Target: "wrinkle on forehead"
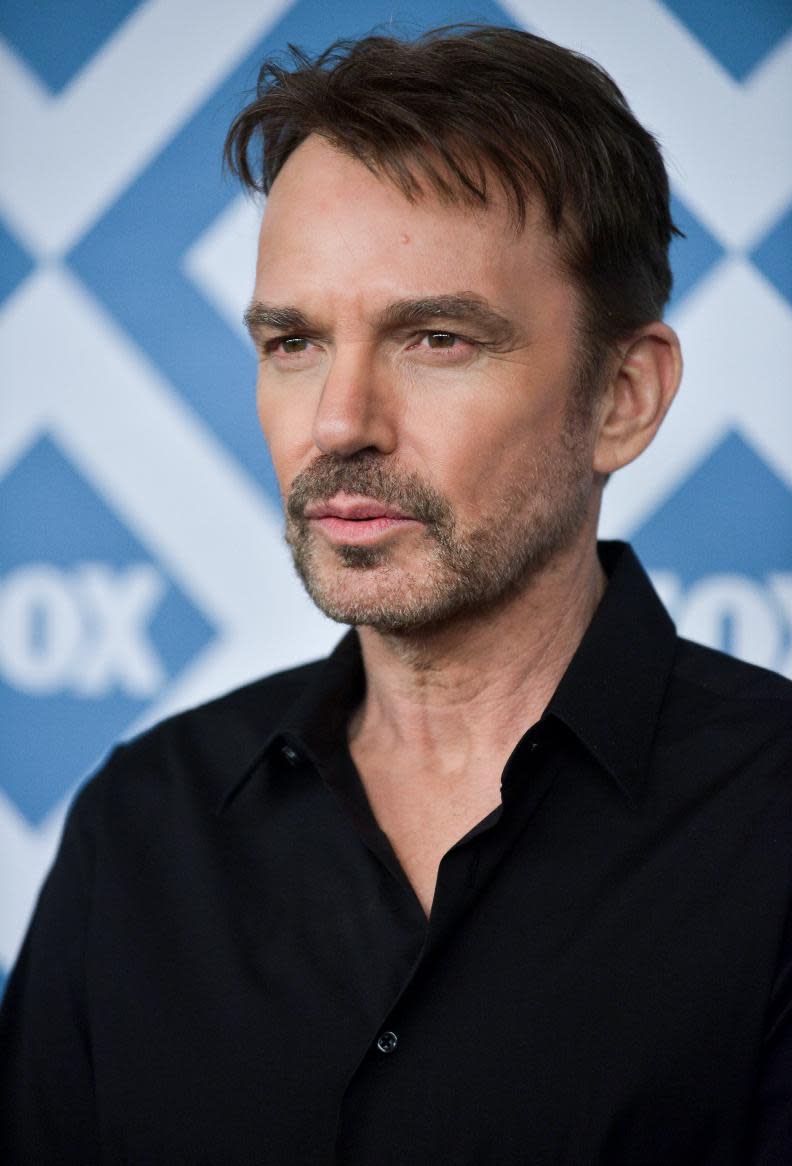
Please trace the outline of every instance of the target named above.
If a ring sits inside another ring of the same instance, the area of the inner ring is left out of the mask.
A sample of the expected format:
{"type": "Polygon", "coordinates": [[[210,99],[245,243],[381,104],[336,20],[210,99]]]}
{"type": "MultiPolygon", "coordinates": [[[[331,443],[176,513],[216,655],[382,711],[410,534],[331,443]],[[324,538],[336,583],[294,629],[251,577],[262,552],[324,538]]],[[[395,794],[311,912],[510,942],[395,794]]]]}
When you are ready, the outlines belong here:
{"type": "Polygon", "coordinates": [[[478,295],[518,323],[525,303],[527,308],[540,297],[554,299],[561,284],[572,283],[559,259],[558,239],[544,224],[541,210],[534,206],[525,228],[515,237],[506,208],[493,203],[487,208],[451,204],[428,189],[420,199],[411,202],[394,184],[320,139],[308,139],[290,156],[272,187],[263,218],[257,273],[256,298],[275,304],[290,304],[312,316],[329,311],[348,320],[369,318],[392,302],[463,293],[478,295]]]}

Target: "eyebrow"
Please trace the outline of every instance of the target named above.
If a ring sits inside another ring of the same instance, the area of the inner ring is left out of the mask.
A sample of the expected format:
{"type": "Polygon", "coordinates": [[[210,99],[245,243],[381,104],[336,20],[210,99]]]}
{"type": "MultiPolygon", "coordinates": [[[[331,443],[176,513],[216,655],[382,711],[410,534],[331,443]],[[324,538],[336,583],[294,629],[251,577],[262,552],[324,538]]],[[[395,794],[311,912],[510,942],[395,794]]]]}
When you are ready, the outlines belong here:
{"type": "MultiPolygon", "coordinates": [[[[496,343],[504,343],[514,338],[515,328],[511,322],[493,308],[481,296],[467,293],[424,297],[397,301],[387,306],[378,317],[377,324],[382,331],[393,331],[406,328],[415,328],[441,320],[458,323],[482,330],[496,343]]],[[[296,307],[289,305],[277,305],[255,300],[243,315],[244,323],[251,334],[261,328],[298,334],[316,332],[316,326],[296,307]]]]}
{"type": "Polygon", "coordinates": [[[244,313],[243,320],[246,327],[252,335],[258,328],[267,328],[278,331],[291,332],[307,331],[310,326],[306,316],[296,308],[291,306],[280,306],[269,304],[259,301],[254,301],[244,313]]]}
{"type": "Polygon", "coordinates": [[[446,320],[468,325],[486,332],[495,341],[505,342],[513,337],[515,329],[512,323],[488,304],[482,297],[474,294],[432,296],[398,301],[386,307],[380,318],[381,326],[387,329],[414,327],[440,320],[446,320]]]}

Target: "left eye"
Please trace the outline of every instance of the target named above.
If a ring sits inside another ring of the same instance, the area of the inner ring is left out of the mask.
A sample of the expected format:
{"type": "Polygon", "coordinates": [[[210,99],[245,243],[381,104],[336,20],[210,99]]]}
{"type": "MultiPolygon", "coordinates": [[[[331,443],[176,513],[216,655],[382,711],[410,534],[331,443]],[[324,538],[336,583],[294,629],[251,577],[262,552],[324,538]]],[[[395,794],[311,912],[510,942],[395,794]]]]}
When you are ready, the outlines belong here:
{"type": "Polygon", "coordinates": [[[425,338],[429,347],[436,349],[445,349],[452,348],[459,339],[456,334],[445,332],[433,332],[426,334],[425,338]]]}

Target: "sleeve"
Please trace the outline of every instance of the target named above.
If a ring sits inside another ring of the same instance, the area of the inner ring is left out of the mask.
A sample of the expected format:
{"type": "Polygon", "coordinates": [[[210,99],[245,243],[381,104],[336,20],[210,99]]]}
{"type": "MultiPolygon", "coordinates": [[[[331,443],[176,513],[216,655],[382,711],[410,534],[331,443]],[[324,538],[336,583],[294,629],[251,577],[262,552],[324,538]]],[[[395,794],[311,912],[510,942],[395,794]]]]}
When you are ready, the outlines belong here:
{"type": "Polygon", "coordinates": [[[86,999],[84,958],[90,913],[93,858],[88,807],[90,785],[77,797],[68,816],[57,857],[44,884],[19,957],[9,979],[0,1014],[0,1161],[9,1166],[90,1165],[98,1161],[90,1040],[86,999]]]}
{"type": "Polygon", "coordinates": [[[754,1110],[752,1149],[748,1160],[749,1166],[788,1166],[792,1161],[792,910],[789,910],[779,963],[769,1009],[754,1110]]]}

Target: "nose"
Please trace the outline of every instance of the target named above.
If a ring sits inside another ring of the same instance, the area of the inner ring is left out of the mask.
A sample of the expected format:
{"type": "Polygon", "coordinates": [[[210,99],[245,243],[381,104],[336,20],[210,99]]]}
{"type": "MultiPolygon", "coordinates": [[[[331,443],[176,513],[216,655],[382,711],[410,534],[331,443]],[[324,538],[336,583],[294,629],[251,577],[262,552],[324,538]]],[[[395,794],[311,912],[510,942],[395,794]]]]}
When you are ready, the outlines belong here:
{"type": "Polygon", "coordinates": [[[397,440],[396,394],[383,369],[378,367],[368,345],[360,343],[338,347],[328,371],[314,417],[313,439],[320,452],[348,457],[364,449],[372,449],[384,454],[393,453],[397,440]]]}

